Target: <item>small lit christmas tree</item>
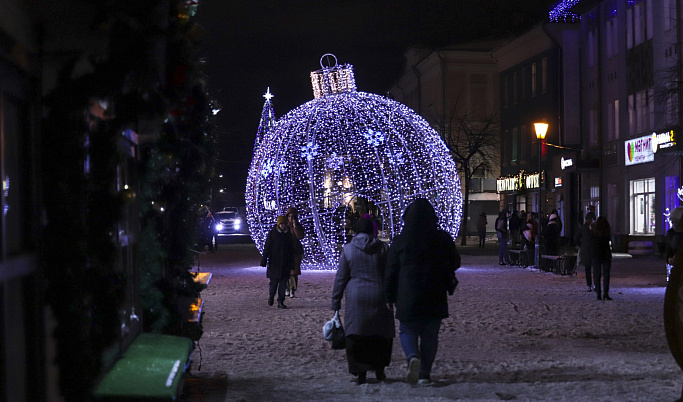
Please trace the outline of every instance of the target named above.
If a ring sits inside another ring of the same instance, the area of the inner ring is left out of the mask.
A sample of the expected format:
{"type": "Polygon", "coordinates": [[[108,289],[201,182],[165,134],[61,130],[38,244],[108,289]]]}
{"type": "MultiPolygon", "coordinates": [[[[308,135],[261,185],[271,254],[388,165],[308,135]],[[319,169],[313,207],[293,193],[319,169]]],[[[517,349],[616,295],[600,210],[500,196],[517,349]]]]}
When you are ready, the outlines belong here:
{"type": "Polygon", "coordinates": [[[271,100],[274,96],[270,93],[269,86],[267,92],[263,96],[266,100],[263,107],[255,141],[255,149],[260,144],[268,130],[272,128],[276,122],[274,110],[271,100]]]}
{"type": "Polygon", "coordinates": [[[462,199],[456,165],[443,141],[424,119],[404,105],[382,96],[357,91],[352,66],[347,64],[338,66],[333,55],[327,54],[321,60],[322,69],[311,73],[315,99],[300,106],[279,119],[258,142],[248,174],[246,193],[247,217],[252,236],[258,248],[262,251],[268,231],[274,226],[277,217],[291,207],[297,208],[301,224],[307,233],[302,242],[305,252],[302,267],[309,269],[335,269],[341,247],[350,238],[355,221],[365,213],[371,213],[377,220],[381,239],[388,241],[401,231],[403,210],[416,198],[429,199],[437,212],[440,227],[456,238],[462,215],[462,199]],[[325,57],[334,58],[334,65],[325,68],[322,61],[325,57]]]}

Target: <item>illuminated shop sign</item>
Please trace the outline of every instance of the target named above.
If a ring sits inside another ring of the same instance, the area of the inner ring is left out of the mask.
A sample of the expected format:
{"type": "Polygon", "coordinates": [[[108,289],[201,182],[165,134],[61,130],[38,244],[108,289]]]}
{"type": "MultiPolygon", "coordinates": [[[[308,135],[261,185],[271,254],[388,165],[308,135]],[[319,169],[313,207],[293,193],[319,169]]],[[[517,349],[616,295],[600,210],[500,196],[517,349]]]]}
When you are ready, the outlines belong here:
{"type": "Polygon", "coordinates": [[[561,177],[557,177],[556,179],[555,177],[555,187],[562,187],[562,179],[561,177]]]}
{"type": "Polygon", "coordinates": [[[524,189],[532,189],[539,188],[539,173],[529,174],[522,171],[518,175],[514,176],[504,177],[497,179],[497,192],[512,191],[518,191],[524,189]]]}
{"type": "Polygon", "coordinates": [[[654,133],[650,136],[652,137],[651,144],[653,153],[655,153],[660,149],[662,149],[674,146],[676,143],[674,137],[674,130],[669,131],[660,133],[654,133]]]}
{"type": "Polygon", "coordinates": [[[626,166],[654,161],[654,154],[652,147],[653,137],[649,135],[625,141],[625,164],[626,166]]]}
{"type": "Polygon", "coordinates": [[[565,159],[563,156],[561,159],[561,169],[564,170],[565,168],[573,166],[573,159],[565,159]]]}
{"type": "Polygon", "coordinates": [[[509,177],[505,178],[501,178],[497,179],[497,192],[508,191],[516,191],[520,187],[518,181],[518,177],[509,177]]]}

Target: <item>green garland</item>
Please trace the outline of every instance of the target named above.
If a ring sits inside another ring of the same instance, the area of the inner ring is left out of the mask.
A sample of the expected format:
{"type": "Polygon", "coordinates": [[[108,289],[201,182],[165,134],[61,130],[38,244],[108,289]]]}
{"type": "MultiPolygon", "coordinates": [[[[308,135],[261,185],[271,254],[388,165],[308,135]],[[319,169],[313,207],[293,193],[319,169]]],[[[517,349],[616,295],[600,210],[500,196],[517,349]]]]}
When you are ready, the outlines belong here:
{"type": "MultiPolygon", "coordinates": [[[[197,298],[203,286],[194,282],[190,272],[194,257],[191,251],[199,236],[198,229],[201,206],[207,204],[216,155],[214,138],[210,135],[213,124],[212,104],[206,90],[198,59],[195,52],[196,44],[190,37],[195,27],[190,23],[178,22],[172,26],[169,44],[170,49],[166,99],[170,101],[170,115],[166,120],[159,138],[146,158],[141,185],[141,213],[143,221],[142,266],[141,286],[148,291],[141,292],[145,330],[179,335],[182,327],[176,305],[179,297],[197,298]],[[161,247],[158,252],[153,245],[161,247]]],[[[201,331],[193,331],[191,338],[198,341],[201,331]]]]}
{"type": "MultiPolygon", "coordinates": [[[[91,391],[103,369],[103,352],[119,340],[119,311],[130,280],[116,270],[117,249],[115,229],[125,198],[116,191],[116,167],[120,161],[117,147],[122,132],[142,119],[165,121],[159,128],[160,138],[144,156],[140,171],[141,182],[136,201],[140,203],[142,229],[138,244],[140,259],[140,296],[143,306],[142,318],[146,330],[180,334],[180,318],[174,302],[181,296],[197,297],[202,286],[194,283],[188,270],[193,261],[188,251],[194,242],[199,206],[208,196],[215,152],[210,131],[212,124],[211,106],[193,50],[196,46],[192,22],[177,17],[185,5],[184,1],[172,1],[170,13],[171,23],[168,31],[161,31],[151,20],[157,2],[111,3],[97,26],[109,30],[108,59],[96,64],[94,73],[72,79],[73,64],[64,68],[57,87],[45,100],[47,115],[43,122],[42,158],[46,221],[40,257],[46,280],[46,299],[57,321],[55,333],[60,390],[67,401],[91,400],[91,391]],[[166,83],[158,83],[153,43],[161,36],[168,38],[167,70],[176,74],[166,83]],[[85,116],[91,102],[97,98],[109,100],[115,113],[107,119],[87,126],[85,116]],[[89,173],[84,174],[86,159],[89,163],[89,173]]],[[[200,332],[192,335],[197,340],[200,332]]]]}

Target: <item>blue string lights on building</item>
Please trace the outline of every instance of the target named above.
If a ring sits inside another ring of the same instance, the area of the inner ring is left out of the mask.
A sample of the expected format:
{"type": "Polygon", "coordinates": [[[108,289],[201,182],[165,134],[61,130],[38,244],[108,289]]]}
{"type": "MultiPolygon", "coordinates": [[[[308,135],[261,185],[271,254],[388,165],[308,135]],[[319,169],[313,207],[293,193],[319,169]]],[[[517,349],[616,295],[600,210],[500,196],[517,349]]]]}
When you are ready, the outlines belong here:
{"type": "Polygon", "coordinates": [[[328,54],[321,58],[322,69],[311,73],[315,99],[294,109],[281,118],[267,131],[255,149],[247,180],[246,194],[247,218],[252,236],[258,248],[262,252],[268,231],[273,228],[277,217],[291,207],[297,208],[300,221],[307,233],[302,241],[305,252],[302,267],[309,269],[335,269],[342,245],[350,238],[355,220],[369,212],[377,221],[380,239],[390,241],[402,228],[401,214],[411,201],[418,198],[428,199],[437,211],[440,227],[456,238],[462,218],[462,198],[456,166],[445,144],[426,121],[405,105],[381,96],[356,91],[352,65],[337,65],[335,57],[328,54]],[[334,61],[331,66],[324,66],[323,58],[334,61]]]}
{"type": "Polygon", "coordinates": [[[578,22],[579,16],[573,12],[569,11],[582,0],[560,0],[550,9],[549,14],[549,20],[552,22],[578,22]]]}

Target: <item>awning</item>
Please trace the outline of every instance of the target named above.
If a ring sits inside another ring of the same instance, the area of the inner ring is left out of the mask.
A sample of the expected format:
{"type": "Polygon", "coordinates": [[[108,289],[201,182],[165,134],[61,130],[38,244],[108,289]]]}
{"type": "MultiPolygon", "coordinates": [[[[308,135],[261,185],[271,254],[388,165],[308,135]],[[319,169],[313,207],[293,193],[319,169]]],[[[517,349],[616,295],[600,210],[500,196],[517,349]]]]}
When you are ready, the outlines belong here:
{"type": "Polygon", "coordinates": [[[470,201],[499,201],[499,198],[497,193],[488,192],[485,192],[481,193],[470,193],[468,199],[470,201]]]}

